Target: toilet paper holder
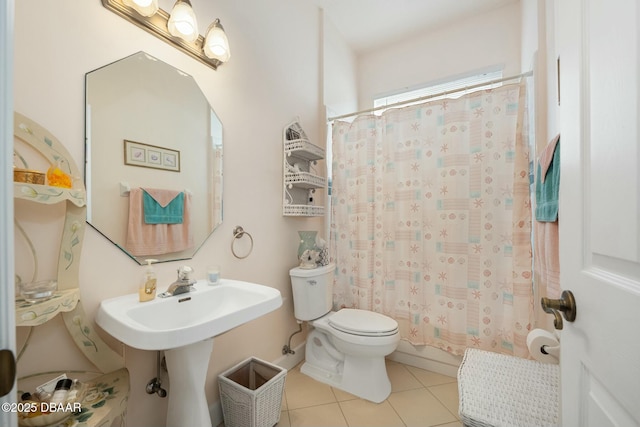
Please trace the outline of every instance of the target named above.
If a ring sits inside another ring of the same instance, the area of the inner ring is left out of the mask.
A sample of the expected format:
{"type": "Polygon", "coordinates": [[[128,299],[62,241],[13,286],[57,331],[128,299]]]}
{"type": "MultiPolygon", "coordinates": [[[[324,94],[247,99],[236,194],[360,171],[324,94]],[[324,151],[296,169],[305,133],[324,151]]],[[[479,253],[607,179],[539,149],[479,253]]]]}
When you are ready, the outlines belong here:
{"type": "Polygon", "coordinates": [[[562,292],[560,299],[541,298],[541,306],[545,312],[554,315],[554,328],[558,330],[563,330],[563,322],[562,317],[571,323],[575,320],[577,311],[575,299],[571,291],[566,290],[562,292]],[[561,318],[560,312],[563,314],[561,318]]]}

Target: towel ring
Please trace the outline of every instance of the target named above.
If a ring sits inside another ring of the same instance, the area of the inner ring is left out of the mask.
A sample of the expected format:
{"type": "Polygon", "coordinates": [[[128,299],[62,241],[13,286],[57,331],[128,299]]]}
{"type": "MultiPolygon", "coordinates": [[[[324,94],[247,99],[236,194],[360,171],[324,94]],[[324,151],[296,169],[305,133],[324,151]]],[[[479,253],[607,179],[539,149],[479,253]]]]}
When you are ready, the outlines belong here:
{"type": "Polygon", "coordinates": [[[241,226],[236,226],[233,231],[233,239],[231,243],[231,249],[232,253],[236,258],[241,259],[247,258],[252,251],[254,243],[253,238],[250,233],[246,232],[241,226]],[[250,242],[250,247],[248,252],[244,256],[240,256],[236,253],[234,248],[234,244],[236,240],[241,238],[245,235],[249,236],[250,242]]]}

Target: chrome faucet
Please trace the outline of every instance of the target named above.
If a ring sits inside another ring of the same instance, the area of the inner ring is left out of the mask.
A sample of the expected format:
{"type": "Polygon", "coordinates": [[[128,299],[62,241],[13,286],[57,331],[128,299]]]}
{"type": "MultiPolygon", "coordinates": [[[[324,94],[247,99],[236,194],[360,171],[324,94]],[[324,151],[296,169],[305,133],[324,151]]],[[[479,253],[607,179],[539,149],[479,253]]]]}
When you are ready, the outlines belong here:
{"type": "Polygon", "coordinates": [[[194,290],[193,286],[196,282],[196,280],[189,277],[193,270],[190,266],[182,266],[177,270],[178,274],[178,280],[171,284],[167,290],[158,296],[165,297],[172,296],[190,292],[194,290]]]}

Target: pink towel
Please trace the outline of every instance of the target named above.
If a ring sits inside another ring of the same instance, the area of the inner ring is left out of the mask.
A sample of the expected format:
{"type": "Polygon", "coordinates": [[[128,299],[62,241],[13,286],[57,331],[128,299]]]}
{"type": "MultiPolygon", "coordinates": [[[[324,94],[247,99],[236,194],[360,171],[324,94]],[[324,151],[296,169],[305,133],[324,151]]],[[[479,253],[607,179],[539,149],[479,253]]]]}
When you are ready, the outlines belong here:
{"type": "Polygon", "coordinates": [[[561,293],[560,280],[558,221],[554,222],[540,222],[536,221],[534,231],[535,249],[534,260],[534,269],[538,280],[540,295],[555,299],[560,298],[561,293]]]}
{"type": "Polygon", "coordinates": [[[549,168],[553,159],[555,150],[560,137],[559,133],[551,142],[549,142],[541,154],[539,158],[539,162],[541,169],[541,182],[544,183],[549,168]]]}
{"type": "Polygon", "coordinates": [[[145,224],[142,197],[142,189],[136,187],[129,192],[129,216],[125,249],[134,256],[158,255],[182,251],[194,247],[191,225],[191,196],[190,192],[185,192],[183,220],[182,224],[145,224]]]}
{"type": "MultiPolygon", "coordinates": [[[[560,282],[559,237],[558,232],[559,222],[543,222],[535,221],[534,232],[534,240],[535,244],[534,253],[534,269],[537,279],[539,293],[541,297],[560,298],[561,292],[560,282]]],[[[553,158],[554,152],[559,139],[559,135],[550,141],[541,154],[539,160],[541,172],[541,180],[543,181],[553,158]]]]}

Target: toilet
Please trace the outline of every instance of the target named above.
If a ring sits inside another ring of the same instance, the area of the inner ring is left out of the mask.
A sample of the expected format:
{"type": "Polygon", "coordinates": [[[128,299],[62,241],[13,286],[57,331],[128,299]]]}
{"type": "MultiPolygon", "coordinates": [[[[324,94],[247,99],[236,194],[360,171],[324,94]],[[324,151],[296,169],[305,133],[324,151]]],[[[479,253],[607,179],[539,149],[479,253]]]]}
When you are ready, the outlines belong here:
{"type": "Polygon", "coordinates": [[[305,361],[301,368],[301,372],[319,381],[376,403],[384,401],[391,393],[391,385],[386,371],[385,356],[393,352],[397,347],[400,339],[397,322],[389,317],[375,312],[356,309],[342,309],[338,311],[332,311],[332,289],[335,264],[310,269],[297,267],[290,270],[294,304],[294,314],[298,321],[307,321],[311,327],[307,337],[305,361]]]}

